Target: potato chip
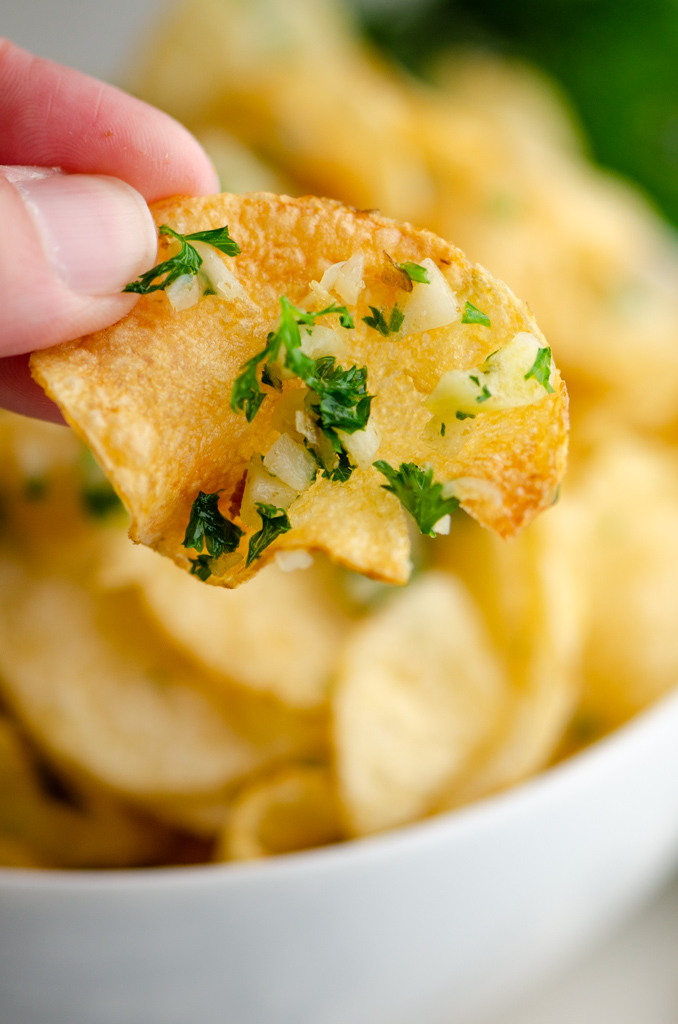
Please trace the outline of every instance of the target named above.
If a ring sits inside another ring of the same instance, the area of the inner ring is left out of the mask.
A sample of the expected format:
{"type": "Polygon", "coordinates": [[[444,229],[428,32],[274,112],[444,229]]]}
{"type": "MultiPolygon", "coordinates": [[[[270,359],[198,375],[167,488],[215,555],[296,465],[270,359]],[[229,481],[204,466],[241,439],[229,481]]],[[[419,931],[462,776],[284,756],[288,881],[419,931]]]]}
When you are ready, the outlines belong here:
{"type": "Polygon", "coordinates": [[[321,708],[326,703],[330,676],[349,620],[336,597],[332,596],[321,565],[305,571],[285,573],[272,563],[246,586],[235,591],[205,586],[144,547],[131,545],[122,534],[110,535],[102,580],[106,586],[139,585],[148,608],[176,644],[195,657],[207,669],[256,692],[272,694],[289,707],[308,709],[321,708]]]}
{"type": "Polygon", "coordinates": [[[235,801],[216,851],[216,860],[247,860],[312,848],[339,841],[343,835],[335,789],[330,773],[325,767],[309,765],[290,765],[246,786],[235,801]]]}
{"type": "Polygon", "coordinates": [[[584,689],[578,722],[589,733],[599,734],[616,726],[676,685],[678,673],[678,458],[674,447],[619,432],[599,445],[576,478],[562,507],[554,510],[556,518],[566,516],[563,526],[572,536],[568,546],[575,551],[577,570],[585,589],[587,613],[584,625],[584,689]]]}
{"type": "Polygon", "coordinates": [[[108,794],[94,789],[56,772],[43,758],[38,759],[16,725],[5,716],[0,716],[0,864],[22,867],[121,867],[156,863],[165,857],[172,844],[171,836],[162,827],[130,809],[125,808],[108,794]]]}
{"type": "Polygon", "coordinates": [[[559,507],[546,513],[511,545],[504,545],[467,518],[456,522],[450,536],[435,546],[436,562],[454,570],[465,582],[483,610],[494,645],[510,678],[509,693],[500,727],[475,757],[467,772],[454,780],[437,807],[447,810],[510,786],[545,767],[554,756],[574,714],[581,692],[581,641],[586,612],[580,579],[577,572],[577,538],[559,507]]]}
{"type": "Polygon", "coordinates": [[[256,150],[266,152],[313,192],[424,225],[456,243],[530,301],[571,388],[621,408],[627,420],[655,427],[674,422],[678,387],[678,250],[652,207],[636,189],[590,165],[566,104],[545,75],[491,55],[452,51],[436,60],[434,90],[377,64],[337,5],[299,0],[281,5],[266,0],[245,4],[220,0],[193,0],[178,6],[149,46],[134,90],[192,127],[207,121],[233,133],[256,150]],[[270,24],[279,22],[286,46],[271,45],[270,24]],[[190,68],[190,90],[175,72],[179,61],[190,68]]]}
{"type": "Polygon", "coordinates": [[[174,650],[161,644],[130,594],[93,595],[83,584],[59,575],[32,576],[20,562],[8,558],[0,561],[0,686],[7,701],[34,738],[56,761],[152,809],[154,799],[220,797],[252,772],[309,746],[297,737],[268,729],[257,708],[230,707],[198,688],[199,672],[174,650]]]}
{"type": "Polygon", "coordinates": [[[354,630],[340,661],[333,706],[338,789],[350,833],[361,835],[414,821],[431,811],[456,778],[465,775],[475,754],[497,731],[509,706],[509,682],[490,640],[481,615],[466,587],[453,575],[429,571],[413,582],[408,589],[395,595],[354,630]]]}
{"type": "Polygon", "coordinates": [[[377,459],[390,465],[429,465],[437,481],[457,488],[463,508],[502,535],[510,537],[550,503],[564,468],[567,424],[567,393],[532,315],[507,289],[434,235],[326,200],[254,195],[168,200],[154,206],[155,219],[182,234],[227,226],[243,251],[229,260],[224,289],[241,289],[234,301],[210,294],[178,313],[162,291],[143,296],[132,313],[115,326],[76,342],[32,355],[33,372],[93,450],[132,516],[131,536],[216,584],[235,587],[284,550],[321,550],[351,569],[394,583],[404,583],[410,570],[406,522],[397,498],[384,490],[384,475],[368,464],[377,459]],[[360,252],[364,258],[362,295],[351,310],[326,313],[322,324],[340,336],[354,370],[338,370],[331,356],[315,359],[303,410],[288,397],[302,383],[298,375],[289,381],[289,347],[275,334],[283,350],[259,356],[277,330],[297,333],[296,359],[303,359],[304,310],[336,308],[337,298],[319,285],[326,270],[360,252]],[[289,475],[278,479],[260,462],[283,433],[289,433],[301,461],[313,450],[324,471],[298,498],[289,475]],[[186,535],[209,515],[230,521],[228,538],[201,555],[202,538],[186,550],[186,535]],[[436,402],[433,418],[424,404],[438,384],[462,375],[477,389],[475,413],[461,410],[456,383],[436,402]],[[421,283],[399,290],[392,282],[392,264],[384,284],[385,253],[395,263],[430,267],[421,283]],[[531,338],[520,359],[493,375],[492,358],[518,335],[531,338]],[[504,387],[510,377],[529,379],[532,390],[520,406],[504,387]],[[250,420],[229,407],[236,378],[250,420]],[[489,385],[510,397],[483,413],[489,385]],[[352,413],[337,413],[337,388],[352,395],[352,413]],[[254,364],[243,365],[255,356],[265,362],[263,402],[254,364]],[[410,305],[416,310],[416,334],[405,335],[410,305]],[[257,478],[257,496],[245,510],[249,479],[257,478]],[[275,504],[270,502],[262,473],[277,485],[275,504]],[[196,500],[215,502],[193,522],[196,500]],[[343,482],[351,464],[364,465],[343,482]],[[325,383],[336,370],[342,383],[325,383]],[[297,310],[279,303],[284,294],[297,310]]]}

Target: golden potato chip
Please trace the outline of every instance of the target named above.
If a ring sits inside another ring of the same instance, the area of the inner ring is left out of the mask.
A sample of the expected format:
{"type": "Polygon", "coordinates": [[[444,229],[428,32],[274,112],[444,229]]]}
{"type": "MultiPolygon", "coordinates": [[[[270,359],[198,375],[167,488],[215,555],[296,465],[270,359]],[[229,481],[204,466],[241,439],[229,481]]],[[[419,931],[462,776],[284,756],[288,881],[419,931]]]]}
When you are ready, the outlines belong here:
{"type": "Polygon", "coordinates": [[[216,860],[246,860],[307,849],[339,841],[343,836],[338,804],[333,780],[326,767],[308,765],[290,765],[246,786],[235,801],[216,851],[216,860]]]}
{"type": "Polygon", "coordinates": [[[139,585],[148,608],[176,644],[195,657],[204,667],[256,692],[271,694],[288,706],[301,709],[320,708],[326,703],[330,676],[350,620],[330,590],[321,566],[314,566],[307,571],[285,572],[272,563],[246,586],[233,591],[201,585],[166,559],[161,559],[148,549],[130,544],[123,534],[110,535],[102,580],[107,586],[139,585]]]}
{"type": "Polygon", "coordinates": [[[355,629],[341,657],[333,702],[337,785],[350,833],[363,835],[416,820],[431,811],[456,778],[465,775],[475,754],[497,731],[509,706],[510,691],[507,676],[493,648],[479,610],[465,586],[453,575],[429,571],[418,578],[405,591],[397,593],[355,629]]]}
{"type": "Polygon", "coordinates": [[[390,582],[403,583],[409,575],[407,525],[398,499],[419,509],[422,530],[433,532],[432,512],[439,507],[441,521],[454,501],[505,537],[513,535],[551,501],[564,467],[567,423],[567,393],[532,315],[507,289],[434,235],[326,200],[253,195],[166,200],[153,208],[157,222],[181,234],[218,230],[226,224],[243,251],[226,262],[213,249],[204,262],[219,293],[199,297],[195,275],[185,274],[179,290],[144,295],[130,315],[108,330],[32,356],[33,373],[90,445],[132,515],[131,537],[161,552],[212,583],[236,587],[282,551],[321,550],[349,568],[390,582]],[[411,291],[382,280],[386,255],[410,272],[411,291]],[[392,480],[407,464],[413,468],[408,479],[392,480]],[[210,529],[224,534],[210,544],[210,529]]]}
{"type": "Polygon", "coordinates": [[[119,867],[150,864],[162,860],[171,842],[169,834],[157,824],[122,805],[105,792],[97,791],[57,772],[34,751],[14,723],[0,715],[0,864],[22,867],[119,867]]]}
{"type": "Polygon", "coordinates": [[[575,551],[577,571],[584,587],[586,603],[584,627],[584,687],[579,718],[589,732],[600,734],[614,727],[676,685],[678,675],[678,456],[675,449],[659,442],[618,433],[597,447],[569,489],[561,507],[553,510],[570,534],[569,548],[575,551]]]}
{"type": "Polygon", "coordinates": [[[492,55],[453,51],[436,60],[436,88],[427,88],[376,62],[336,4],[295,0],[282,5],[263,0],[245,4],[223,0],[193,0],[179,5],[154,37],[141,63],[135,91],[194,128],[209,122],[277,161],[309,191],[424,225],[454,242],[529,300],[572,390],[604,398],[635,422],[656,427],[675,421],[678,392],[678,250],[655,211],[637,190],[590,165],[564,100],[545,76],[492,55]],[[271,44],[271,23],[286,37],[286,46],[271,44]],[[175,73],[179,61],[190,70],[190,88],[175,73]]]}
{"type": "MultiPolygon", "coordinates": [[[[152,809],[153,800],[191,796],[216,798],[254,771],[305,748],[298,738],[268,730],[266,723],[248,720],[247,708],[242,714],[197,688],[198,668],[187,664],[176,651],[157,642],[150,623],[127,593],[94,596],[83,584],[58,575],[35,577],[17,561],[5,558],[0,563],[0,688],[7,701],[30,733],[58,762],[152,809]]],[[[248,713],[259,720],[256,707],[248,713]]]]}
{"type": "Polygon", "coordinates": [[[456,522],[450,536],[435,546],[436,561],[458,573],[474,595],[490,629],[492,640],[511,681],[501,725],[475,756],[466,773],[454,779],[436,809],[450,809],[512,785],[545,767],[553,758],[570,723],[581,693],[581,643],[586,611],[577,567],[576,536],[560,515],[560,506],[547,512],[510,546],[501,543],[466,517],[456,522]]]}

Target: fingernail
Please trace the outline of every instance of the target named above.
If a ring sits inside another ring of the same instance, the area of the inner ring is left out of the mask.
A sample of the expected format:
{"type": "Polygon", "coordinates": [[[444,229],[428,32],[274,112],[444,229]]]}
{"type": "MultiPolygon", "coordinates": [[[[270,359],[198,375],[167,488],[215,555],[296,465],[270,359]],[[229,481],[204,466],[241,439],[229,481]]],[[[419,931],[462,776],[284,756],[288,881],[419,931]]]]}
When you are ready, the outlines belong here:
{"type": "Polygon", "coordinates": [[[71,290],[84,295],[107,295],[120,292],[126,284],[153,265],[157,250],[157,235],[150,212],[142,196],[128,184],[110,177],[75,174],[53,176],[35,180],[15,181],[15,187],[22,194],[40,233],[45,250],[58,275],[71,290]]]}

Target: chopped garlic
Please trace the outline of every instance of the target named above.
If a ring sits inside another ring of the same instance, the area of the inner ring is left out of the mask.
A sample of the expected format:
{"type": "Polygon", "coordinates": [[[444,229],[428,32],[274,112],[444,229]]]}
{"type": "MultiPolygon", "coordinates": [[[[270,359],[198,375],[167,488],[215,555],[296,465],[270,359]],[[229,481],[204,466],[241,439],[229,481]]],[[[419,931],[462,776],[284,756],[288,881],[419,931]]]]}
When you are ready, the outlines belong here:
{"type": "Polygon", "coordinates": [[[275,561],[278,567],[284,572],[289,572],[308,569],[313,565],[313,557],[306,549],[278,550],[275,555],[275,561]]]}
{"type": "Polygon", "coordinates": [[[362,469],[368,468],[374,461],[381,442],[381,433],[374,421],[370,418],[365,429],[352,433],[348,433],[339,429],[336,432],[341,441],[343,446],[357,466],[362,469]]]}
{"type": "Polygon", "coordinates": [[[302,492],[310,486],[315,478],[317,467],[316,461],[308,450],[296,441],[287,433],[283,433],[274,443],[264,458],[263,462],[266,469],[298,493],[302,492]]]}
{"type": "Polygon", "coordinates": [[[346,304],[352,305],[356,304],[364,287],[363,273],[365,260],[363,254],[355,253],[347,260],[331,265],[325,272],[320,282],[320,287],[328,292],[333,290],[346,304]]]}
{"type": "Polygon", "coordinates": [[[209,560],[209,568],[212,575],[220,578],[226,575],[228,571],[241,561],[243,560],[243,554],[236,552],[222,554],[219,558],[209,560]]]}
{"type": "Polygon", "coordinates": [[[183,274],[174,281],[164,290],[170,303],[175,311],[182,311],[195,305],[201,299],[201,290],[199,282],[196,276],[192,274],[183,274]]]}
{"type": "Polygon", "coordinates": [[[446,514],[433,525],[433,532],[437,535],[449,535],[451,527],[451,514],[446,514]]]}
{"type": "Polygon", "coordinates": [[[480,366],[467,370],[452,370],[443,375],[425,404],[432,412],[446,421],[451,421],[459,411],[464,416],[475,416],[482,413],[532,404],[548,396],[545,386],[532,377],[526,380],[525,376],[533,366],[542,345],[534,336],[526,332],[519,332],[513,339],[486,359],[480,366]]]}
{"type": "Polygon", "coordinates": [[[504,495],[499,487],[491,481],[486,479],[470,477],[460,477],[444,485],[442,494],[446,497],[456,497],[462,504],[469,502],[476,504],[480,503],[486,506],[491,506],[499,512],[505,509],[504,495]]]}
{"type": "Polygon", "coordinates": [[[316,446],[319,442],[319,431],[313,418],[305,411],[297,411],[295,414],[295,430],[311,444],[316,446]]]}
{"type": "Polygon", "coordinates": [[[333,356],[339,363],[346,357],[346,350],[344,339],[336,330],[322,325],[315,325],[311,327],[306,327],[302,325],[300,329],[301,339],[301,349],[304,354],[315,360],[327,356],[333,356]]]}
{"type": "Polygon", "coordinates": [[[261,457],[257,455],[251,458],[248,467],[245,487],[240,512],[240,518],[249,526],[259,529],[261,525],[261,518],[256,509],[256,503],[271,504],[277,508],[288,509],[299,493],[269,472],[263,464],[261,457]]]}
{"type": "Polygon", "coordinates": [[[459,315],[459,308],[457,299],[445,277],[432,259],[426,258],[421,261],[421,266],[427,270],[430,283],[414,283],[411,292],[405,300],[402,308],[404,319],[400,334],[417,333],[445,326],[457,320],[459,315]]]}
{"type": "Polygon", "coordinates": [[[199,254],[203,261],[200,272],[207,280],[218,296],[232,301],[238,299],[246,301],[248,297],[242,286],[231,270],[227,266],[217,251],[207,243],[196,241],[190,242],[199,254]]]}

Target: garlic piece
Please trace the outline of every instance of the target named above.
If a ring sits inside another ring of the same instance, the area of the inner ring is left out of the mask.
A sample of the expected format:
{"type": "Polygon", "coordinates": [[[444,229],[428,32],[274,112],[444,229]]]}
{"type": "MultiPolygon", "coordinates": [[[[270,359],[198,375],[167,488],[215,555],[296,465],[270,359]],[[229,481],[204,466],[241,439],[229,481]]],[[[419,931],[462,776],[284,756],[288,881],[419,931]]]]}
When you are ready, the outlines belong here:
{"type": "Polygon", "coordinates": [[[459,315],[459,306],[455,295],[445,277],[432,259],[426,258],[420,263],[427,271],[430,283],[414,283],[412,291],[403,304],[404,320],[399,334],[417,333],[445,326],[457,320],[459,315]]]}

